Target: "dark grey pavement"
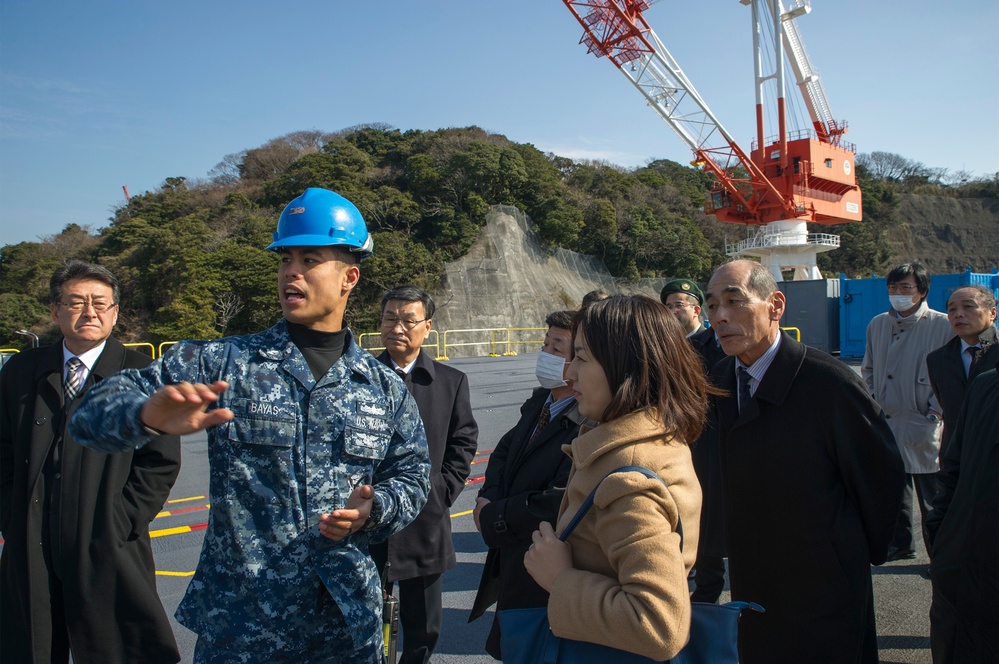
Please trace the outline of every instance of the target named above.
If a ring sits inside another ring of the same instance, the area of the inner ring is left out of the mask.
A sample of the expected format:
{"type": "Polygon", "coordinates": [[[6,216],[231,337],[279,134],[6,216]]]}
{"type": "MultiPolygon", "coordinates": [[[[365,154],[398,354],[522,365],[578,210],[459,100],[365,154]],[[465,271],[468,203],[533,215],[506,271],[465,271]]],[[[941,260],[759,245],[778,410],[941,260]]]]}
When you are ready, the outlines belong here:
{"type": "MultiPolygon", "coordinates": [[[[520,406],[536,383],[534,376],[534,354],[514,357],[456,359],[449,363],[469,375],[472,403],[480,428],[480,452],[472,469],[472,482],[453,507],[452,518],[458,565],[444,576],[444,628],[435,661],[444,664],[483,664],[494,661],[482,651],[492,614],[470,624],[467,620],[486,550],[470,518],[477,486],[473,479],[484,473],[489,453],[503,433],[517,421],[520,406]]],[[[185,438],[182,472],[171,496],[171,503],[164,508],[174,514],[157,518],[151,526],[152,531],[196,530],[158,536],[152,540],[159,572],[158,587],[165,606],[171,615],[179,602],[196,566],[202,538],[201,528],[207,519],[207,461],[205,439],[202,435],[185,438]]],[[[886,662],[930,662],[928,613],[930,600],[930,582],[921,576],[928,562],[921,548],[917,559],[873,568],[881,659],[886,662]]],[[[175,623],[175,630],[185,662],[191,661],[195,638],[192,633],[175,623]]]]}

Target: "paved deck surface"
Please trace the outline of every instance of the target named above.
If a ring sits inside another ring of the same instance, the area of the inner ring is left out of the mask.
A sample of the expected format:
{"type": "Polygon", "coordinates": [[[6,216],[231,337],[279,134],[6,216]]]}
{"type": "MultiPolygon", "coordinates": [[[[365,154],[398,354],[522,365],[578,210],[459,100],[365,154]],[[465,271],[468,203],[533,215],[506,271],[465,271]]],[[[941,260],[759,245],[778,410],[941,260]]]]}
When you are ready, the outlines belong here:
{"type": "MultiPolygon", "coordinates": [[[[453,507],[452,514],[458,565],[444,576],[444,628],[435,661],[442,664],[484,664],[495,661],[482,650],[492,615],[469,624],[466,619],[473,600],[486,550],[473,524],[471,515],[476,489],[475,478],[483,476],[490,452],[503,433],[517,421],[520,406],[536,383],[534,376],[534,356],[529,354],[515,357],[458,359],[449,363],[469,375],[472,403],[480,429],[479,453],[473,466],[471,483],[453,507]]],[[[168,613],[172,614],[183,595],[197,562],[207,515],[207,457],[204,435],[185,438],[183,445],[183,468],[165,510],[170,514],[157,517],[150,529],[160,534],[152,540],[158,572],[158,588],[168,613]]],[[[921,548],[917,559],[873,568],[880,650],[883,662],[930,662],[928,613],[930,600],[930,582],[921,576],[928,562],[921,548]]],[[[185,663],[190,661],[196,636],[178,624],[173,624],[185,663]]],[[[728,599],[727,589],[722,601],[728,599]]]]}

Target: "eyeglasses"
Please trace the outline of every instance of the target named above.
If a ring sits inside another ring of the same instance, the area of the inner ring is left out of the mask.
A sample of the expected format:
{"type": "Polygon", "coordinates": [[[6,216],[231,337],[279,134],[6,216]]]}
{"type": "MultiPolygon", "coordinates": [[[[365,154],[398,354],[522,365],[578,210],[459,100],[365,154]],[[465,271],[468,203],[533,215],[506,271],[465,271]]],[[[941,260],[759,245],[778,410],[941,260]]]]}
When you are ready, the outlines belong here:
{"type": "Polygon", "coordinates": [[[686,303],[668,303],[664,305],[670,311],[692,307],[693,305],[686,303]]]}
{"type": "Polygon", "coordinates": [[[906,294],[915,292],[917,289],[917,287],[911,284],[905,283],[893,283],[889,284],[887,288],[889,293],[899,293],[906,294]]]}
{"type": "Polygon", "coordinates": [[[88,307],[92,307],[95,312],[99,314],[107,312],[111,308],[117,306],[117,303],[112,303],[102,300],[93,300],[75,299],[68,302],[59,301],[58,304],[70,311],[77,313],[85,311],[88,307]]]}
{"type": "Polygon", "coordinates": [[[386,329],[395,329],[397,325],[401,324],[405,330],[409,331],[413,329],[420,323],[424,322],[429,319],[414,320],[416,319],[401,319],[390,316],[383,316],[381,319],[381,326],[386,329]]]}

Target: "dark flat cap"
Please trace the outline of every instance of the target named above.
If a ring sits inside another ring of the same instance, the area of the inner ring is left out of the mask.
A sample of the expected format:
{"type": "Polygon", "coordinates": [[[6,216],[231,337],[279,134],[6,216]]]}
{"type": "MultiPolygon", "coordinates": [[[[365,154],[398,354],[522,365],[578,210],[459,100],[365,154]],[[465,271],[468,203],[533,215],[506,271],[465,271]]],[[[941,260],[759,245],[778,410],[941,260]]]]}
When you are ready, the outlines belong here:
{"type": "Polygon", "coordinates": [[[684,293],[692,296],[696,298],[699,304],[703,304],[704,298],[703,294],[695,282],[684,279],[676,279],[667,283],[662,290],[660,296],[661,301],[665,303],[668,296],[673,293],[684,293]]]}

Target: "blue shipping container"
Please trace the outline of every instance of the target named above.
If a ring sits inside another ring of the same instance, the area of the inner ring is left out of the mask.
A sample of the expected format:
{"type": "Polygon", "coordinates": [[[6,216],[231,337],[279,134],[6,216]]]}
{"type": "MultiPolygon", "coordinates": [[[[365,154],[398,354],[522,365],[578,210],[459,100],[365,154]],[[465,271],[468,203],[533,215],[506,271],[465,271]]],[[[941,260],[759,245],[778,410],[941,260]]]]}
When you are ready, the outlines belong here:
{"type": "MultiPolygon", "coordinates": [[[[839,346],[841,358],[854,358],[863,357],[866,345],[866,330],[871,318],[890,309],[887,291],[887,282],[885,278],[847,279],[840,274],[840,333],[839,346]]],[[[992,274],[972,273],[970,267],[964,273],[939,275],[931,275],[929,292],[927,301],[930,308],[945,313],[947,299],[954,290],[967,285],[981,284],[991,289],[999,300],[999,269],[993,267],[992,274]]]]}

